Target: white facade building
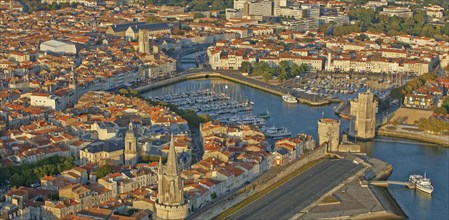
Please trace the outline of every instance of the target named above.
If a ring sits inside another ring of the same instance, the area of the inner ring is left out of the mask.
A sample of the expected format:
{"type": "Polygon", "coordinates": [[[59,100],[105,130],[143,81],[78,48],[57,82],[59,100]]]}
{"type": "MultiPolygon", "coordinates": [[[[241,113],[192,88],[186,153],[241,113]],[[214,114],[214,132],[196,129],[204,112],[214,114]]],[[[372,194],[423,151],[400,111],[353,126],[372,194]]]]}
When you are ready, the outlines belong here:
{"type": "Polygon", "coordinates": [[[43,51],[49,51],[57,53],[65,53],[76,54],[77,52],[77,50],[75,44],[65,42],[54,40],[51,40],[43,42],[40,45],[40,50],[43,51]]]}

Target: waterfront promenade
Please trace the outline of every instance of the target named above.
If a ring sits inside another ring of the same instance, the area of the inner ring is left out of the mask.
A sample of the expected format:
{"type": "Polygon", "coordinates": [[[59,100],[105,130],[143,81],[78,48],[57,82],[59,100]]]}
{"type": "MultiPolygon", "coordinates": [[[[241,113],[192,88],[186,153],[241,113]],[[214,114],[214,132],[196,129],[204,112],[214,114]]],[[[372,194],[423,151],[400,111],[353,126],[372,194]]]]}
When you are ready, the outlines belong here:
{"type": "Polygon", "coordinates": [[[295,96],[298,100],[301,103],[313,106],[317,106],[326,105],[332,102],[316,95],[307,94],[303,92],[299,92],[285,87],[268,83],[249,77],[244,76],[240,74],[231,72],[192,72],[182,74],[163,80],[154,82],[150,82],[150,84],[141,86],[135,89],[141,93],[179,82],[187,80],[194,79],[210,77],[214,77],[221,78],[235,82],[245,85],[267,92],[280,96],[289,93],[295,96]]]}

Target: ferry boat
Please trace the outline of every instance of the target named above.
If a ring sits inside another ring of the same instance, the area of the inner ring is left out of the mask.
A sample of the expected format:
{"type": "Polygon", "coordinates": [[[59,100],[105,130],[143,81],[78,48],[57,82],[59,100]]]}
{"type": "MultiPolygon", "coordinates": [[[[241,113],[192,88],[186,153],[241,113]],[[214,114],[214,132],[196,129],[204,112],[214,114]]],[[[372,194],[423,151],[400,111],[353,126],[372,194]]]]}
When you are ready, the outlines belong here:
{"type": "Polygon", "coordinates": [[[431,194],[432,193],[434,189],[429,178],[426,178],[426,174],[424,174],[424,178],[420,179],[416,184],[416,189],[421,191],[427,193],[431,194]]]}
{"type": "Polygon", "coordinates": [[[288,94],[283,95],[282,98],[285,102],[290,103],[297,103],[297,99],[292,95],[288,93],[288,94]]]}
{"type": "Polygon", "coordinates": [[[274,126],[270,127],[265,127],[261,129],[265,136],[269,138],[281,138],[286,137],[291,135],[291,133],[287,128],[283,127],[278,128],[274,126]]]}

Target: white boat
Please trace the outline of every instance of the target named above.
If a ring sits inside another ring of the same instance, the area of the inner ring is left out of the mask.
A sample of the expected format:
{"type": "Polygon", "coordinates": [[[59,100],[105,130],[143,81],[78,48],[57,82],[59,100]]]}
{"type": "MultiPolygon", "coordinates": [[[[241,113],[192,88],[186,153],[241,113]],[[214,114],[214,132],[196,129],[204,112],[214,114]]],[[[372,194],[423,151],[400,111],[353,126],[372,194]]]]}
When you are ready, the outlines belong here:
{"type": "Polygon", "coordinates": [[[297,101],[296,97],[295,97],[292,95],[288,93],[288,94],[283,95],[282,98],[285,102],[290,103],[297,103],[297,101]]]}
{"type": "Polygon", "coordinates": [[[422,175],[410,175],[409,180],[410,183],[413,184],[417,184],[418,181],[424,178],[423,177],[422,175]]]}
{"type": "Polygon", "coordinates": [[[420,179],[416,184],[416,189],[421,191],[427,193],[431,194],[432,193],[434,189],[429,178],[426,178],[426,174],[424,174],[424,178],[420,179]]]}
{"type": "Polygon", "coordinates": [[[274,126],[270,127],[265,127],[261,129],[266,137],[271,138],[279,138],[286,137],[291,135],[291,132],[286,129],[288,128],[283,127],[277,128],[274,126]]]}

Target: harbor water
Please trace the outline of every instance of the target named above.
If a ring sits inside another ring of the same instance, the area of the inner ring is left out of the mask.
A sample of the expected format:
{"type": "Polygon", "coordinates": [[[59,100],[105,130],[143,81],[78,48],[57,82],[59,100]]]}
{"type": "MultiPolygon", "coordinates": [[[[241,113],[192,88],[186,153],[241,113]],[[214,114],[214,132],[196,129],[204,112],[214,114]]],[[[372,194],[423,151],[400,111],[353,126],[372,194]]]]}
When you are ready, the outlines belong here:
{"type": "MultiPolygon", "coordinates": [[[[408,181],[409,175],[427,173],[435,189],[432,195],[408,189],[403,186],[390,186],[389,191],[393,196],[410,219],[449,219],[449,149],[433,145],[401,139],[379,137],[375,140],[368,142],[358,142],[362,147],[363,151],[369,156],[376,157],[393,165],[393,172],[389,179],[399,181],[408,181]]],[[[315,107],[299,104],[289,104],[282,101],[281,97],[264,92],[259,90],[222,79],[199,79],[181,82],[142,94],[147,97],[153,97],[193,90],[209,89],[225,93],[237,99],[248,99],[254,102],[253,114],[257,115],[268,110],[272,116],[267,120],[267,125],[286,126],[293,134],[304,133],[317,137],[317,120],[322,117],[338,118],[334,113],[335,104],[321,107],[315,107]]],[[[348,120],[342,120],[342,130],[349,127],[348,120]]]]}

